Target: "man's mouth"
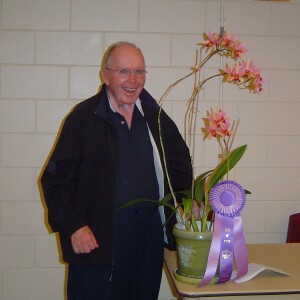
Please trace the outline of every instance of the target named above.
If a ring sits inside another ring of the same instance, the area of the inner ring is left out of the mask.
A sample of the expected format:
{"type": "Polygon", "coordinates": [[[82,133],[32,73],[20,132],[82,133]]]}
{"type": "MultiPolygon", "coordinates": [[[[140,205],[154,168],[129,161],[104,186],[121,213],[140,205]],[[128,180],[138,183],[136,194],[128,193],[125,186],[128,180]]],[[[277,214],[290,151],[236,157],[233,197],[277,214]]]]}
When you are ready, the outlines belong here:
{"type": "Polygon", "coordinates": [[[136,88],[124,88],[125,91],[129,93],[134,93],[136,90],[136,88]]]}

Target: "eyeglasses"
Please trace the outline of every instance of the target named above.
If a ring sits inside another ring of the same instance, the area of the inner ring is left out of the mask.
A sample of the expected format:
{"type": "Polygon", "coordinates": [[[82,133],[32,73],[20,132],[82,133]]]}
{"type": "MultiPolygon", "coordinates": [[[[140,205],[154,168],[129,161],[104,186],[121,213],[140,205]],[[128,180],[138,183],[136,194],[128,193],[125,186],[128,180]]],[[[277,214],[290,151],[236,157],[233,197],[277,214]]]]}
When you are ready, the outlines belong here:
{"type": "Polygon", "coordinates": [[[115,72],[122,78],[129,78],[131,75],[133,73],[135,77],[140,78],[144,77],[146,75],[147,71],[145,70],[135,69],[137,70],[125,69],[114,69],[106,68],[106,70],[110,71],[115,72]]]}

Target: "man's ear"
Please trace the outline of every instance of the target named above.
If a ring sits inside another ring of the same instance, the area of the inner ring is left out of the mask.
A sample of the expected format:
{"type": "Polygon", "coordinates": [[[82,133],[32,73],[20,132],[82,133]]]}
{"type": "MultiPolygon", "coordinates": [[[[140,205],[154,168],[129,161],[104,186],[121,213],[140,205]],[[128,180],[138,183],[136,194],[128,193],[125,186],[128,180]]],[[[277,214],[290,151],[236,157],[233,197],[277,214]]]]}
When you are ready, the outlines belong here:
{"type": "Polygon", "coordinates": [[[100,72],[100,76],[102,80],[102,82],[103,82],[107,85],[109,85],[109,73],[104,67],[100,72]]]}

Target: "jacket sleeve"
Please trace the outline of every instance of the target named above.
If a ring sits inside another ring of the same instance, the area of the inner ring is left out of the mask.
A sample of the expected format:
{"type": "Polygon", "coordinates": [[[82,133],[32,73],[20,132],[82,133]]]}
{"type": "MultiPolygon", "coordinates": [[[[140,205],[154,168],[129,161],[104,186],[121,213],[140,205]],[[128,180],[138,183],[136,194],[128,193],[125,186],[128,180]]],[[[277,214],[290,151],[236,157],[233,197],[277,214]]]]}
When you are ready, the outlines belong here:
{"type": "Polygon", "coordinates": [[[80,198],[79,200],[76,192],[78,180],[82,149],[82,127],[80,123],[80,119],[72,111],[67,117],[62,127],[61,132],[58,137],[55,145],[41,177],[41,184],[48,213],[48,221],[51,227],[54,232],[61,231],[71,234],[81,227],[85,225],[85,211],[80,198]]]}

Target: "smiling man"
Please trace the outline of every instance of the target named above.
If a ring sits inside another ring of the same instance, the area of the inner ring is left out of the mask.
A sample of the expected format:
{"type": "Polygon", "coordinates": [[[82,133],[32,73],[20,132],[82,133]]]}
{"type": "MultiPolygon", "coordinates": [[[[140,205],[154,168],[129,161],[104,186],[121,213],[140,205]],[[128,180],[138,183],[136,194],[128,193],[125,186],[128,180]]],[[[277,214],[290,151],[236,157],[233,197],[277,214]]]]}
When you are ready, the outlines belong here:
{"type": "MultiPolygon", "coordinates": [[[[126,42],[119,42],[109,47],[104,56],[100,75],[103,82],[99,93],[77,105],[68,115],[64,123],[60,134],[41,177],[41,181],[48,214],[48,221],[54,232],[59,233],[64,262],[68,262],[67,283],[68,300],[157,300],[160,287],[163,259],[163,246],[174,247],[171,231],[176,219],[172,216],[168,226],[164,227],[165,220],[169,219],[171,212],[165,208],[146,202],[126,208],[118,209],[125,203],[136,198],[159,200],[169,193],[164,166],[158,126],[159,105],[144,88],[146,76],[145,61],[141,50],[133,44],[126,42]]],[[[160,118],[167,165],[174,190],[178,191],[190,187],[192,179],[192,170],[189,152],[175,124],[163,111],[160,118]]]]}
{"type": "Polygon", "coordinates": [[[132,115],[135,103],[142,91],[145,84],[145,76],[146,74],[144,58],[140,50],[127,44],[120,45],[115,45],[113,49],[111,49],[101,73],[104,81],[107,86],[107,91],[110,102],[113,109],[124,117],[130,128],[132,115]]]}

